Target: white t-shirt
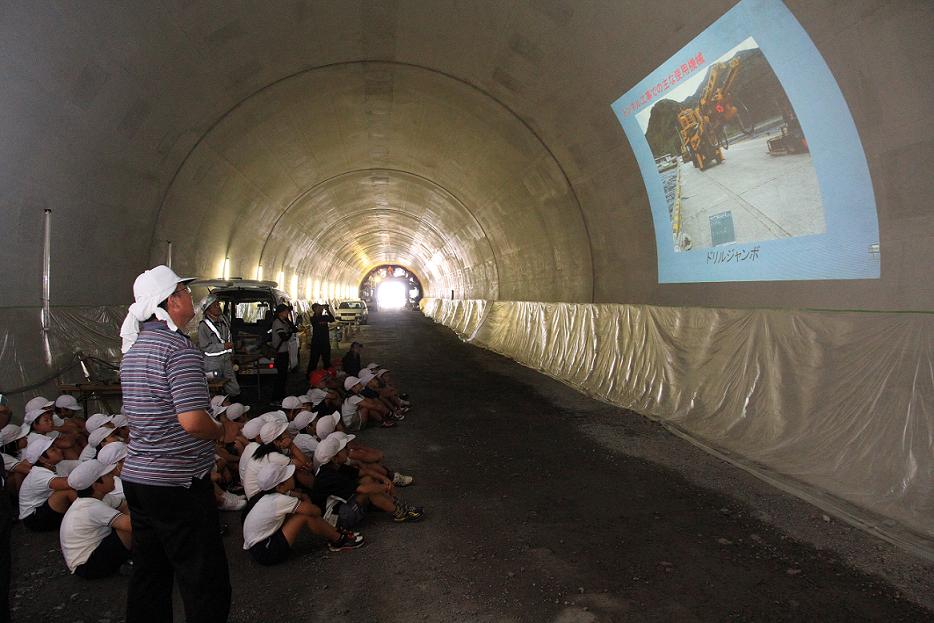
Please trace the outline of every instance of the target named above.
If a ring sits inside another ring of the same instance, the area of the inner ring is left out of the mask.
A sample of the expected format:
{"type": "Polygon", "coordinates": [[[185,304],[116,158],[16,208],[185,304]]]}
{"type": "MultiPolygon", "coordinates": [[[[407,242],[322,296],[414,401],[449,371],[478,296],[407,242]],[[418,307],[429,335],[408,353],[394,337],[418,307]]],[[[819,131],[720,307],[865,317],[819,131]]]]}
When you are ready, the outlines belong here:
{"type": "Polygon", "coordinates": [[[65,420],[59,416],[55,414],[52,415],[53,421],[53,426],[57,427],[61,427],[65,422],[65,420]]]}
{"type": "Polygon", "coordinates": [[[87,561],[103,539],[111,533],[113,521],[122,514],[97,498],[78,498],[70,507],[64,516],[60,529],[60,539],[61,549],[67,566],[72,574],[76,568],[87,561]]]}
{"type": "Polygon", "coordinates": [[[87,444],[82,450],[79,456],[79,461],[83,462],[91,459],[96,458],[98,450],[93,445],[87,444]]]}
{"type": "Polygon", "coordinates": [[[104,503],[114,508],[119,507],[125,500],[125,495],[123,490],[122,481],[118,476],[113,477],[114,483],[114,490],[106,494],[103,499],[104,503]]]}
{"type": "Polygon", "coordinates": [[[259,459],[252,458],[248,461],[244,475],[241,481],[247,499],[250,499],[260,491],[257,479],[258,474],[262,467],[271,462],[286,465],[290,462],[290,458],[278,452],[275,451],[259,459]]]}
{"type": "Polygon", "coordinates": [[[310,459],[312,458],[315,450],[319,442],[316,438],[311,435],[304,433],[298,433],[293,439],[293,444],[310,459]]]}
{"type": "Polygon", "coordinates": [[[252,441],[245,446],[243,451],[241,454],[238,465],[238,470],[241,482],[242,482],[245,476],[247,465],[260,444],[258,442],[252,441]]]}
{"type": "Polygon", "coordinates": [[[294,512],[300,503],[300,499],[279,493],[275,493],[262,496],[248,514],[243,524],[244,548],[246,550],[276,532],[283,524],[286,516],[294,512]]]}
{"type": "Polygon", "coordinates": [[[33,513],[36,509],[44,504],[52,496],[52,490],[49,486],[50,481],[56,477],[55,473],[47,468],[34,465],[23,481],[19,492],[20,520],[24,519],[33,513]]]}
{"type": "Polygon", "coordinates": [[[56,464],[55,468],[56,475],[66,477],[80,464],[80,460],[74,460],[64,459],[56,464]]]}
{"type": "Polygon", "coordinates": [[[348,398],[343,401],[341,408],[341,417],[345,428],[351,429],[355,429],[359,423],[359,419],[357,415],[357,411],[358,405],[361,400],[359,396],[348,396],[348,398]]]}
{"type": "Polygon", "coordinates": [[[21,462],[22,462],[22,459],[9,455],[5,453],[0,453],[2,456],[5,470],[7,474],[11,473],[15,466],[21,462]]]}

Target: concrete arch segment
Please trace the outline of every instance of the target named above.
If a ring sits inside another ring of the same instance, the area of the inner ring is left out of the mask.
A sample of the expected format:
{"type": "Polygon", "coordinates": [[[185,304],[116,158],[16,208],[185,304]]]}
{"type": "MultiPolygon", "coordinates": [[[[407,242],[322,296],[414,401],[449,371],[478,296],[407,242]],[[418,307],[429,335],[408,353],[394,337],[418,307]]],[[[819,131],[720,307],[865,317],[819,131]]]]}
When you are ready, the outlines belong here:
{"type": "Polygon", "coordinates": [[[165,195],[151,251],[153,261],[159,260],[163,240],[173,240],[178,258],[190,258],[180,269],[200,274],[216,273],[224,258],[231,257],[233,274],[251,277],[261,261],[267,278],[280,270],[292,275],[301,268],[304,276],[354,283],[372,262],[407,262],[427,277],[426,291],[442,293],[454,289],[459,297],[589,301],[592,291],[590,244],[579,204],[560,166],[534,133],[496,100],[457,79],[424,68],[394,63],[367,62],[335,65],[303,72],[269,86],[236,106],[204,136],[188,156],[165,195]],[[374,258],[347,244],[351,257],[334,257],[320,231],[341,222],[341,236],[371,250],[374,258]],[[400,247],[380,231],[399,230],[398,221],[420,233],[400,247]]]}

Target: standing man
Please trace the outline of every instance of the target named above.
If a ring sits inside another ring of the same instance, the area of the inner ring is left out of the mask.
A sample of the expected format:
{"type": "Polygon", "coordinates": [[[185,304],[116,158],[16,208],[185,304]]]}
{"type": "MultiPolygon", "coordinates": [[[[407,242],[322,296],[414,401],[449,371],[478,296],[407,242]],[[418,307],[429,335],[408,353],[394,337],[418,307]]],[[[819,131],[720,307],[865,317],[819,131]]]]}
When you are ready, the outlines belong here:
{"type": "Polygon", "coordinates": [[[121,329],[124,357],[120,368],[124,410],[129,419],[130,441],[121,477],[131,515],[135,569],[128,588],[126,623],[172,621],[172,581],[177,581],[188,622],[226,621],[230,606],[231,588],[210,475],[216,441],[232,442],[237,432],[236,422],[218,423],[207,414],[210,404],[202,354],[181,330],[195,317],[188,282],[164,265],[143,272],[134,283],[134,301],[121,329]]]}
{"type": "Polygon", "coordinates": [[[241,393],[232,362],[233,348],[231,329],[227,317],[222,314],[221,304],[215,295],[209,294],[201,304],[203,317],[198,327],[198,346],[205,354],[205,372],[217,372],[218,378],[224,379],[225,383],[223,389],[224,393],[232,399],[241,393]]]}
{"type": "Polygon", "coordinates": [[[333,319],[327,304],[313,303],[312,308],[313,314],[310,322],[311,326],[310,355],[307,372],[308,377],[317,367],[318,358],[322,359],[322,368],[329,368],[331,363],[331,351],[329,329],[329,324],[333,319]]]}
{"type": "Polygon", "coordinates": [[[279,303],[274,312],[275,316],[271,328],[271,345],[275,353],[275,366],[277,370],[277,375],[273,398],[278,401],[285,397],[288,375],[290,367],[290,360],[289,343],[293,334],[297,333],[297,329],[290,319],[291,308],[283,303],[279,303]]]}

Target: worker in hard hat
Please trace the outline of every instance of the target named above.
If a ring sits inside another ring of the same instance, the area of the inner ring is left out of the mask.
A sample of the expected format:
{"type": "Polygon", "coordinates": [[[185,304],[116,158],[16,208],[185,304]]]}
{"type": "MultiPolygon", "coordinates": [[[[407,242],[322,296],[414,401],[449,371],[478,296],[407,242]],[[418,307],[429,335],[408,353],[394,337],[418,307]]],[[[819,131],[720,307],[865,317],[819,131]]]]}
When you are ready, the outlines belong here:
{"type": "Polygon", "coordinates": [[[240,389],[233,366],[232,357],[234,350],[229,322],[222,312],[221,303],[212,293],[202,301],[201,306],[203,317],[198,327],[198,344],[205,356],[205,371],[209,373],[214,372],[217,379],[223,379],[225,383],[223,389],[224,393],[231,397],[240,394],[240,389]]]}

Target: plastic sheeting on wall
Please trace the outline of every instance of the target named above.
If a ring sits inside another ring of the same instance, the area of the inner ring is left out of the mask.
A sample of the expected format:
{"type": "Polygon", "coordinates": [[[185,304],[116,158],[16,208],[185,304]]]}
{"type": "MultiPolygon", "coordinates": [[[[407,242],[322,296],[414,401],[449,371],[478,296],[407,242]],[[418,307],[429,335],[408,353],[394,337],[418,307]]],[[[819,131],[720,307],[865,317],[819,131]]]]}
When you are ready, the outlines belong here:
{"type": "Polygon", "coordinates": [[[41,323],[41,308],[0,308],[0,354],[0,391],[9,392],[39,383],[45,379],[50,379],[38,387],[8,396],[17,421],[22,418],[22,407],[28,399],[40,394],[53,399],[58,394],[57,383],[74,383],[86,380],[74,354],[79,351],[109,362],[117,362],[121,359],[119,333],[119,328],[126,314],[126,306],[102,306],[98,307],[52,307],[49,333],[43,333],[41,323]]]}
{"type": "Polygon", "coordinates": [[[519,302],[497,302],[427,299],[422,306],[425,314],[454,329],[467,340],[537,369],[591,395],[657,419],[695,443],[846,520],[930,559],[934,554],[934,316],[922,314],[723,309],[519,302]]]}

